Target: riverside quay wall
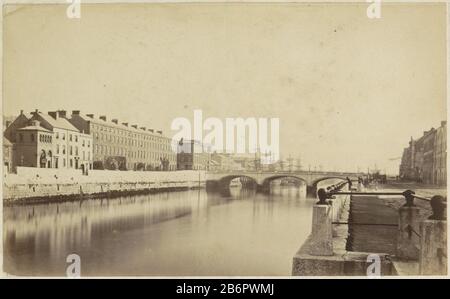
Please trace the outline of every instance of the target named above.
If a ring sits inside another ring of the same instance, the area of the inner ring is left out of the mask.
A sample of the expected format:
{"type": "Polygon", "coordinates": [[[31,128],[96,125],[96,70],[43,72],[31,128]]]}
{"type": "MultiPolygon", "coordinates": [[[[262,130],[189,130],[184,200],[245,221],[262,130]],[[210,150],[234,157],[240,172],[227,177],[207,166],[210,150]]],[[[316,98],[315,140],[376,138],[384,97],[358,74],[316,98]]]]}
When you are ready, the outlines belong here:
{"type": "Polygon", "coordinates": [[[43,201],[60,200],[74,200],[87,198],[108,197],[148,193],[160,191],[171,191],[195,188],[205,187],[206,175],[205,171],[195,171],[191,170],[181,171],[161,171],[157,172],[147,171],[122,171],[100,170],[90,170],[88,175],[83,175],[81,170],[74,170],[43,168],[17,167],[17,174],[4,174],[3,195],[4,203],[43,201]]]}

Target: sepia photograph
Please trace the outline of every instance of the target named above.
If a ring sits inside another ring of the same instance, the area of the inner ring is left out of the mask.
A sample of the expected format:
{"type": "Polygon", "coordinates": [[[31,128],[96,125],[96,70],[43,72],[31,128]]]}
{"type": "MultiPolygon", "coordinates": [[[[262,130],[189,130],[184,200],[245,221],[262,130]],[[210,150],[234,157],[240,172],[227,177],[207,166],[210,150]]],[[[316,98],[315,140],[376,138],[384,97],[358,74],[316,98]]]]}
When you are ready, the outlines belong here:
{"type": "MultiPolygon", "coordinates": [[[[90,1],[86,0],[6,1],[2,5],[2,166],[1,276],[7,278],[175,278],[179,277],[304,278],[447,277],[447,166],[448,10],[446,2],[393,2],[376,0],[340,2],[301,1],[297,2],[155,1],[90,1]]],[[[216,287],[180,283],[175,294],[275,294],[277,287],[264,281],[216,287]]]]}

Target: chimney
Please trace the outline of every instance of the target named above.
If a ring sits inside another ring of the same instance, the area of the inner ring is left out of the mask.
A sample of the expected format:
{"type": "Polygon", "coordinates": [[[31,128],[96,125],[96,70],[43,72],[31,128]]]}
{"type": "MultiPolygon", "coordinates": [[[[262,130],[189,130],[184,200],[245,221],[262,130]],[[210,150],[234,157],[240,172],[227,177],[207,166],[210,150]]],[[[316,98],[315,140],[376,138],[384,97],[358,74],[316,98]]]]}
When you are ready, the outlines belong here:
{"type": "Polygon", "coordinates": [[[58,117],[61,118],[66,118],[66,111],[64,110],[59,110],[58,113],[58,117]]]}
{"type": "Polygon", "coordinates": [[[24,110],[20,110],[20,115],[23,115],[24,110]]]}
{"type": "Polygon", "coordinates": [[[56,119],[58,119],[58,113],[55,111],[49,111],[48,114],[49,115],[53,118],[56,119]]]}
{"type": "Polygon", "coordinates": [[[158,130],[157,133],[159,133],[161,136],[163,132],[160,130],[158,130]]]}
{"type": "Polygon", "coordinates": [[[118,119],[112,119],[112,122],[116,124],[118,124],[118,119]]]}
{"type": "Polygon", "coordinates": [[[149,129],[150,132],[154,133],[154,129],[149,129]]]}
{"type": "Polygon", "coordinates": [[[104,121],[106,121],[106,116],[100,116],[99,118],[104,121]]]}
{"type": "Polygon", "coordinates": [[[128,123],[124,122],[124,123],[121,124],[125,126],[128,127],[128,123]]]}
{"type": "Polygon", "coordinates": [[[137,129],[138,126],[136,125],[132,125],[133,128],[137,129]]]}
{"type": "Polygon", "coordinates": [[[73,110],[72,113],[72,115],[79,115],[80,114],[80,110],[73,110]]]}
{"type": "Polygon", "coordinates": [[[93,119],[94,118],[94,114],[86,114],[86,116],[93,119]]]}
{"type": "Polygon", "coordinates": [[[140,127],[140,129],[145,131],[146,129],[146,127],[140,127]]]}
{"type": "Polygon", "coordinates": [[[441,126],[446,126],[447,122],[448,121],[441,121],[441,126]]]}

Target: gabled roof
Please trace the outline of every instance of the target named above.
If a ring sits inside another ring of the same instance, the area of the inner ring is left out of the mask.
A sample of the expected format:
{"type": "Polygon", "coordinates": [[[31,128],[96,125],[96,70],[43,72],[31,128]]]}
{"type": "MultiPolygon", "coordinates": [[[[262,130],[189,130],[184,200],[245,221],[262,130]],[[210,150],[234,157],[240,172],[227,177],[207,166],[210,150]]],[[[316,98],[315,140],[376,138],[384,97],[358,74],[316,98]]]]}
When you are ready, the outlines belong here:
{"type": "Polygon", "coordinates": [[[80,132],[77,128],[70,123],[67,119],[60,117],[59,117],[56,119],[49,115],[41,112],[37,112],[37,114],[52,126],[52,127],[64,129],[73,131],[80,132]]]}

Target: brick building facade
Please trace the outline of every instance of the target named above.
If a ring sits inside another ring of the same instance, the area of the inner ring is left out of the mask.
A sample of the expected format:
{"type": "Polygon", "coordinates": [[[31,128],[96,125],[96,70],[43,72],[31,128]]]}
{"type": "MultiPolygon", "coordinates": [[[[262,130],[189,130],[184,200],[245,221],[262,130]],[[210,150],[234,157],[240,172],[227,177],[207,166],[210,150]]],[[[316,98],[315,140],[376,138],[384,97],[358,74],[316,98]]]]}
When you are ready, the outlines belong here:
{"type": "Polygon", "coordinates": [[[415,140],[412,137],[408,147],[404,149],[399,171],[399,175],[401,179],[406,180],[421,182],[428,184],[445,185],[446,181],[446,121],[442,121],[440,127],[436,129],[432,128],[428,131],[424,131],[423,135],[419,138],[415,140]]]}
{"type": "Polygon", "coordinates": [[[178,170],[210,170],[210,164],[211,156],[210,149],[205,147],[202,143],[194,140],[183,140],[183,139],[178,142],[177,167],[178,170]]]}
{"type": "Polygon", "coordinates": [[[171,145],[171,139],[162,135],[162,131],[156,131],[135,125],[131,125],[126,122],[119,123],[118,119],[113,119],[109,121],[106,116],[102,116],[95,118],[93,114],[81,114],[80,111],[73,111],[69,120],[78,129],[91,135],[93,139],[93,154],[94,168],[101,169],[144,170],[176,170],[176,152],[173,151],[171,145]]]}
{"type": "Polygon", "coordinates": [[[53,111],[46,114],[37,110],[27,115],[21,111],[20,115],[7,127],[3,136],[13,144],[13,161],[12,166],[38,167],[41,168],[66,168],[79,169],[86,171],[92,168],[92,137],[80,131],[67,120],[65,111],[53,111]]]}

